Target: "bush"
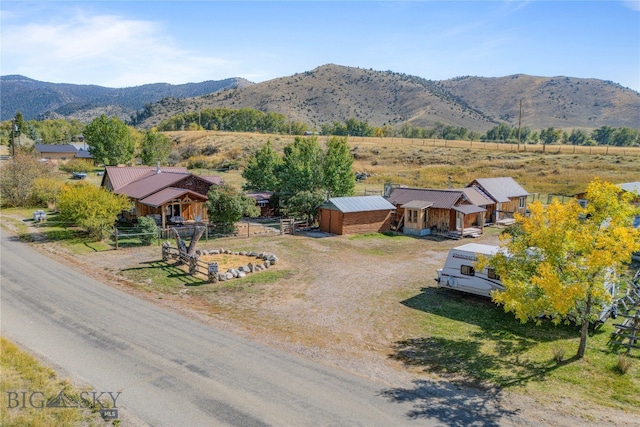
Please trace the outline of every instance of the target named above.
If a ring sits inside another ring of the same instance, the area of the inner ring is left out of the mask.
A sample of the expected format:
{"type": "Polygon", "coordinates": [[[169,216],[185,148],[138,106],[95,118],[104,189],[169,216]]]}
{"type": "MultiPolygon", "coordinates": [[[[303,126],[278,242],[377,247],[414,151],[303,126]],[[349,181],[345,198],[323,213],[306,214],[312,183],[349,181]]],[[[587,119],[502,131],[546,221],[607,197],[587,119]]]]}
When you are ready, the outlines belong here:
{"type": "Polygon", "coordinates": [[[190,158],[199,154],[199,150],[194,146],[190,145],[185,147],[180,150],[180,155],[183,160],[189,159],[190,158]]]}
{"type": "Polygon", "coordinates": [[[206,156],[210,156],[211,155],[216,154],[220,151],[219,148],[212,144],[207,144],[203,149],[202,147],[201,153],[206,156]]]}
{"type": "Polygon", "coordinates": [[[60,220],[75,225],[85,228],[91,236],[98,240],[102,240],[103,236],[102,232],[104,228],[108,229],[112,228],[119,213],[130,208],[130,203],[127,197],[110,192],[106,189],[83,183],[78,185],[65,186],[60,193],[58,197],[57,207],[60,212],[60,220]]]}
{"type": "Polygon", "coordinates": [[[630,369],[631,368],[633,363],[631,358],[623,354],[618,355],[617,364],[614,369],[614,370],[623,375],[627,373],[630,369]]]}
{"type": "Polygon", "coordinates": [[[215,163],[212,159],[206,158],[208,157],[198,155],[189,159],[186,166],[190,169],[211,169],[216,167],[215,163]]]}
{"type": "Polygon", "coordinates": [[[59,164],[59,169],[63,171],[71,173],[74,172],[80,172],[87,173],[93,171],[94,168],[92,160],[84,159],[74,158],[63,164],[59,164]]]}
{"type": "Polygon", "coordinates": [[[143,245],[150,245],[157,240],[158,236],[158,227],[154,219],[150,217],[142,217],[138,218],[138,222],[135,228],[135,233],[148,233],[148,234],[140,236],[139,237],[143,245]]]}

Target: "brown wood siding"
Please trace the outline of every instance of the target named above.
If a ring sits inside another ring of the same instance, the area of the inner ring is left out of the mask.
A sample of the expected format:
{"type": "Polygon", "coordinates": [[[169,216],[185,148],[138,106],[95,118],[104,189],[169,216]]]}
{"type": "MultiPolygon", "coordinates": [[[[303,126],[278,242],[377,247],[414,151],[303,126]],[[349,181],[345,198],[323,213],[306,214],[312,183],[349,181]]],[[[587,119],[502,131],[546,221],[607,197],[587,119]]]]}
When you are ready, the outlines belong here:
{"type": "Polygon", "coordinates": [[[341,211],[321,208],[319,214],[320,218],[319,225],[321,231],[339,235],[348,234],[361,234],[365,233],[389,231],[391,227],[392,215],[392,211],[388,210],[380,211],[373,211],[346,213],[342,213],[341,211]]]}
{"type": "Polygon", "coordinates": [[[427,225],[428,228],[434,228],[438,231],[447,231],[455,229],[455,211],[449,209],[433,208],[429,208],[428,218],[427,225]]]}
{"type": "Polygon", "coordinates": [[[500,219],[509,218],[513,218],[513,214],[517,212],[521,214],[525,214],[526,210],[526,197],[525,199],[524,208],[519,208],[520,202],[520,197],[512,197],[509,202],[505,202],[501,204],[501,211],[499,215],[500,219]]]}
{"type": "Polygon", "coordinates": [[[213,184],[198,177],[193,175],[191,175],[183,179],[172,185],[172,187],[187,189],[206,196],[210,188],[213,184]]]}
{"type": "Polygon", "coordinates": [[[343,214],[342,229],[342,234],[358,234],[389,231],[391,224],[391,219],[392,215],[390,210],[385,210],[381,211],[371,211],[347,213],[343,214]]]}

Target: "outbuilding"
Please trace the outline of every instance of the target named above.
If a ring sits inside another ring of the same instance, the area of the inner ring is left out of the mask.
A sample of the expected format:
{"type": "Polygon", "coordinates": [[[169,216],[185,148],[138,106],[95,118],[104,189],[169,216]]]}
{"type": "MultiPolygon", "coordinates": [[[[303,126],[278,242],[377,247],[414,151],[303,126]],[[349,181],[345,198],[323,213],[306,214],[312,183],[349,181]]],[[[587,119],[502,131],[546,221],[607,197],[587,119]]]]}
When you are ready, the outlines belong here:
{"type": "Polygon", "coordinates": [[[341,197],[331,198],[322,204],[319,208],[319,218],[320,230],[324,232],[341,235],[348,234],[358,234],[389,231],[391,226],[391,221],[395,207],[381,196],[356,196],[352,197],[341,197]]]}

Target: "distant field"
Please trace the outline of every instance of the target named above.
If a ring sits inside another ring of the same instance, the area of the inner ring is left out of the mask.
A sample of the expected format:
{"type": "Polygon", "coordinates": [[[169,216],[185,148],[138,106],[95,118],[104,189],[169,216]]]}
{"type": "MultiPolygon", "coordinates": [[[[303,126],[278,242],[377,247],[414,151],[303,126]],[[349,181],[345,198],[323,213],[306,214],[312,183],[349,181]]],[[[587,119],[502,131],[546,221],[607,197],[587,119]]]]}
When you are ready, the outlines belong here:
{"type": "MultiPolygon", "coordinates": [[[[451,186],[460,187],[479,177],[511,176],[531,193],[568,195],[583,191],[588,183],[596,177],[615,183],[639,181],[640,177],[640,147],[593,147],[558,145],[521,145],[519,152],[517,144],[504,144],[426,139],[349,137],[348,141],[352,148],[355,170],[368,173],[370,177],[357,185],[357,193],[372,192],[381,192],[385,182],[418,187],[447,188],[451,176],[451,186]]],[[[241,170],[248,156],[269,140],[278,151],[294,140],[295,136],[205,131],[167,132],[179,150],[191,146],[198,148],[213,146],[220,150],[216,154],[208,157],[216,160],[232,159],[238,162],[241,170]]],[[[217,172],[229,183],[240,186],[244,182],[239,171],[217,172]]],[[[320,135],[319,140],[322,145],[328,138],[320,135]]]]}

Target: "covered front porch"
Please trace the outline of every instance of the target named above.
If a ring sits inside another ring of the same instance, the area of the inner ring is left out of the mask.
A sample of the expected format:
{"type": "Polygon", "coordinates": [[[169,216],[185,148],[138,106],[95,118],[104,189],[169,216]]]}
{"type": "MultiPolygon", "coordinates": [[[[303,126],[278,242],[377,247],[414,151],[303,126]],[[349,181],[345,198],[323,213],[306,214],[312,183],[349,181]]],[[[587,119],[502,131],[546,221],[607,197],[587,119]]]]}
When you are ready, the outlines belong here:
{"type": "Polygon", "coordinates": [[[448,235],[454,238],[473,237],[477,237],[483,234],[484,229],[486,209],[475,205],[455,205],[452,210],[455,214],[455,229],[449,232],[448,235]]]}
{"type": "Polygon", "coordinates": [[[156,221],[156,223],[164,229],[171,225],[181,225],[187,223],[197,223],[208,222],[208,218],[206,206],[207,196],[186,189],[169,187],[143,199],[136,201],[135,206],[136,213],[138,217],[147,216],[152,216],[156,221]]]}

